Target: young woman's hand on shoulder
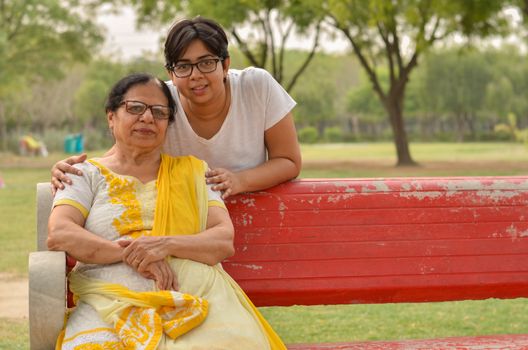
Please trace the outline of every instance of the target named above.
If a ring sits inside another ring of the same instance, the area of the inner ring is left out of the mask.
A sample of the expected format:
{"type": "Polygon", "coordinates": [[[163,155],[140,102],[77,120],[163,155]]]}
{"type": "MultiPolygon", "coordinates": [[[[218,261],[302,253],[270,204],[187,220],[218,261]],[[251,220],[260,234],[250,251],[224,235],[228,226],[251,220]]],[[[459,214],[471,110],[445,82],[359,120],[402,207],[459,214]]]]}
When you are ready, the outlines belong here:
{"type": "Polygon", "coordinates": [[[84,152],[83,154],[75,156],[70,157],[59,161],[54,164],[51,170],[51,181],[52,193],[54,196],[58,189],[64,189],[64,184],[72,184],[71,179],[65,174],[69,174],[68,173],[81,176],[82,172],[78,169],[74,168],[73,165],[84,162],[87,158],[87,156],[84,152]]]}

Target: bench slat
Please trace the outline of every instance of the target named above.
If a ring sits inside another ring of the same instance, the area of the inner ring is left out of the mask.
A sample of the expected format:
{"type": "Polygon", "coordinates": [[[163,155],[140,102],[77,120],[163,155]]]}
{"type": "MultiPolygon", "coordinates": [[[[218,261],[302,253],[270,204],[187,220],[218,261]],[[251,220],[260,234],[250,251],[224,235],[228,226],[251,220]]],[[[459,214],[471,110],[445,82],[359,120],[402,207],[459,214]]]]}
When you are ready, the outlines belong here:
{"type": "Polygon", "coordinates": [[[433,349],[452,350],[490,349],[497,350],[519,350],[528,348],[528,335],[497,335],[495,336],[463,337],[454,337],[434,339],[416,340],[388,341],[373,341],[340,343],[314,344],[296,344],[288,345],[288,350],[322,350],[326,349],[343,350],[429,350],[433,349]]]}
{"type": "Polygon", "coordinates": [[[490,196],[496,206],[508,206],[526,203],[528,190],[481,191],[473,190],[461,192],[447,192],[435,191],[425,192],[421,191],[417,192],[352,193],[338,194],[285,193],[279,196],[270,193],[260,194],[252,199],[235,203],[231,205],[232,210],[239,211],[243,209],[258,212],[273,209],[280,211],[305,210],[311,207],[315,210],[323,208],[330,210],[355,209],[375,209],[394,208],[396,204],[400,207],[418,208],[437,207],[473,207],[488,206],[490,202],[490,196]],[[255,205],[255,200],[258,200],[258,206],[255,205]]]}
{"type": "Polygon", "coordinates": [[[391,303],[402,302],[423,302],[465,300],[478,300],[492,298],[499,298],[504,299],[522,297],[526,297],[527,293],[526,281],[517,274],[513,276],[504,274],[498,275],[477,275],[470,279],[468,275],[452,276],[440,280],[435,276],[421,276],[410,280],[407,276],[400,278],[394,276],[369,278],[319,278],[268,280],[244,280],[242,286],[257,306],[264,306],[319,305],[323,303],[334,304],[391,303]],[[496,284],[482,283],[492,279],[496,284]]]}
{"type": "MultiPolygon", "coordinates": [[[[341,259],[350,259],[350,251],[355,252],[353,259],[379,259],[383,257],[389,258],[444,257],[448,256],[455,258],[468,256],[473,251],[478,251],[479,256],[496,255],[508,255],[525,254],[528,250],[528,239],[523,239],[516,242],[509,238],[467,239],[435,240],[424,240],[417,242],[413,240],[399,241],[390,241],[376,246],[369,242],[350,242],[346,241],[328,242],[299,243],[295,245],[290,245],[285,243],[257,245],[249,245],[241,244],[236,251],[238,262],[267,261],[274,255],[282,255],[281,261],[313,260],[318,259],[328,260],[341,259]]],[[[454,261],[452,265],[459,265],[459,261],[454,261]]],[[[488,267],[483,267],[486,271],[488,267]]]]}
{"type": "Polygon", "coordinates": [[[468,239],[504,238],[515,240],[523,236],[525,231],[528,231],[528,222],[518,222],[513,228],[511,223],[458,223],[454,224],[446,223],[438,224],[434,223],[425,225],[389,225],[349,226],[332,226],[330,230],[327,225],[291,228],[287,227],[257,228],[246,227],[236,229],[235,244],[237,248],[245,249],[249,246],[274,243],[278,244],[309,243],[344,241],[352,242],[377,241],[382,240],[386,241],[419,240],[468,239]],[[251,243],[244,246],[245,242],[251,243]]]}
{"type": "Polygon", "coordinates": [[[328,225],[335,226],[366,225],[387,225],[443,223],[503,222],[508,223],[525,222],[526,213],[525,205],[517,207],[490,207],[468,208],[459,207],[449,208],[400,208],[384,209],[326,210],[320,209],[279,211],[275,210],[261,211],[256,212],[248,210],[232,217],[235,226],[264,227],[268,228],[285,226],[290,227],[300,227],[328,225]]]}
{"type": "Polygon", "coordinates": [[[283,193],[300,194],[306,193],[317,194],[331,193],[332,194],[346,193],[403,192],[420,192],[441,191],[451,193],[469,191],[475,190],[480,191],[519,191],[528,190],[528,178],[521,176],[476,176],[472,177],[417,177],[395,178],[356,178],[322,179],[303,179],[292,182],[284,183],[266,191],[265,193],[278,194],[282,195],[283,193]]]}

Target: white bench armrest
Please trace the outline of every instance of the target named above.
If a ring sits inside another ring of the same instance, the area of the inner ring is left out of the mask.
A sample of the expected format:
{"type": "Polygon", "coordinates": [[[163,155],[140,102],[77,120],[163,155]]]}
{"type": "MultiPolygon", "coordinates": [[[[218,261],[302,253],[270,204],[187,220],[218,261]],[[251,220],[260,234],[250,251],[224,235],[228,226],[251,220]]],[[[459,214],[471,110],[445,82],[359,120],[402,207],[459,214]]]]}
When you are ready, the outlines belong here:
{"type": "Polygon", "coordinates": [[[64,324],[64,319],[66,308],[66,258],[64,252],[57,252],[47,251],[45,252],[31,252],[29,258],[29,303],[30,345],[30,349],[35,350],[54,349],[57,338],[64,324]]]}

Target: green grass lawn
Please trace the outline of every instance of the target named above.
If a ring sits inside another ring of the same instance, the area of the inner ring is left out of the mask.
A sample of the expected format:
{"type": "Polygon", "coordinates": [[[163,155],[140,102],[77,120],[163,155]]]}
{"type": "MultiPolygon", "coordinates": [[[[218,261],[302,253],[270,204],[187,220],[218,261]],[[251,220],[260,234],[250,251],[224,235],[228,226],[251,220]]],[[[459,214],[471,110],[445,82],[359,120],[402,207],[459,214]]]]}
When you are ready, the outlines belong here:
{"type": "Polygon", "coordinates": [[[49,169],[12,168],[0,170],[6,184],[5,188],[0,189],[0,230],[1,234],[0,239],[2,243],[0,258],[0,272],[6,272],[13,273],[17,275],[26,275],[27,267],[27,257],[29,252],[36,250],[36,230],[35,221],[36,215],[35,184],[38,182],[49,181],[49,169]]]}
{"type": "Polygon", "coordinates": [[[483,301],[468,301],[435,303],[356,305],[335,305],[304,307],[298,306],[283,308],[262,308],[262,312],[287,343],[309,342],[333,342],[357,340],[370,340],[409,339],[496,334],[528,333],[528,315],[520,315],[514,310],[522,310],[528,306],[528,299],[503,300],[491,299],[483,301]]]}
{"type": "Polygon", "coordinates": [[[24,350],[29,349],[28,322],[27,320],[22,320],[4,319],[0,318],[0,349],[5,350],[24,350]]]}
{"type": "MultiPolygon", "coordinates": [[[[528,314],[521,311],[528,308],[528,299],[515,299],[413,304],[356,305],[274,308],[262,308],[263,313],[281,336],[287,343],[302,342],[321,342],[375,339],[402,339],[481,334],[528,333],[528,314]]],[[[356,144],[302,145],[304,166],[301,177],[387,177],[410,176],[466,176],[513,175],[528,174],[528,149],[522,144],[496,143],[457,144],[453,143],[411,144],[411,151],[416,161],[421,165],[417,167],[395,167],[394,147],[391,143],[356,144]]],[[[56,160],[64,158],[64,154],[53,154],[46,159],[17,157],[0,153],[0,175],[7,185],[0,192],[0,273],[8,272],[23,277],[27,276],[27,261],[28,253],[35,250],[35,183],[49,181],[49,169],[56,160]]],[[[0,349],[28,349],[27,320],[12,320],[0,319],[0,349]]]]}
{"type": "Polygon", "coordinates": [[[528,173],[528,149],[524,144],[506,143],[418,143],[410,145],[412,156],[419,166],[395,166],[397,160],[395,154],[394,146],[389,143],[355,143],[351,144],[302,145],[303,165],[302,177],[387,177],[418,176],[480,176],[503,175],[519,175],[528,173]]]}
{"type": "MultiPolygon", "coordinates": [[[[528,146],[518,143],[410,143],[411,153],[415,161],[420,162],[445,161],[474,161],[478,160],[485,161],[487,160],[492,161],[500,160],[515,161],[525,160],[528,155],[528,146]]],[[[314,144],[310,145],[304,144],[301,146],[303,159],[307,160],[366,161],[370,162],[374,161],[385,163],[396,164],[395,146],[391,143],[337,143],[335,144],[314,144]]]]}

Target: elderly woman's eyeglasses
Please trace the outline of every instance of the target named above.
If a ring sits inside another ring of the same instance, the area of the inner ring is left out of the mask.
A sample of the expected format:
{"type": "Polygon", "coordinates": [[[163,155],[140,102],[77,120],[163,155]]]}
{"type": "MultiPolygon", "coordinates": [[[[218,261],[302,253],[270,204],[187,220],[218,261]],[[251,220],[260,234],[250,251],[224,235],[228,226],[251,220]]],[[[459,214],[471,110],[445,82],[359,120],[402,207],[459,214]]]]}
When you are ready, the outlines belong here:
{"type": "Polygon", "coordinates": [[[125,105],[125,109],[128,113],[139,116],[144,114],[149,108],[154,119],[160,120],[164,120],[168,119],[172,113],[171,107],[160,105],[149,105],[139,101],[129,100],[125,100],[119,105],[125,105]]]}
{"type": "Polygon", "coordinates": [[[182,78],[189,77],[192,73],[195,66],[201,73],[210,73],[216,70],[218,62],[222,60],[219,58],[206,58],[208,59],[203,59],[195,63],[189,63],[171,64],[166,66],[166,68],[173,72],[177,77],[182,78]]]}

